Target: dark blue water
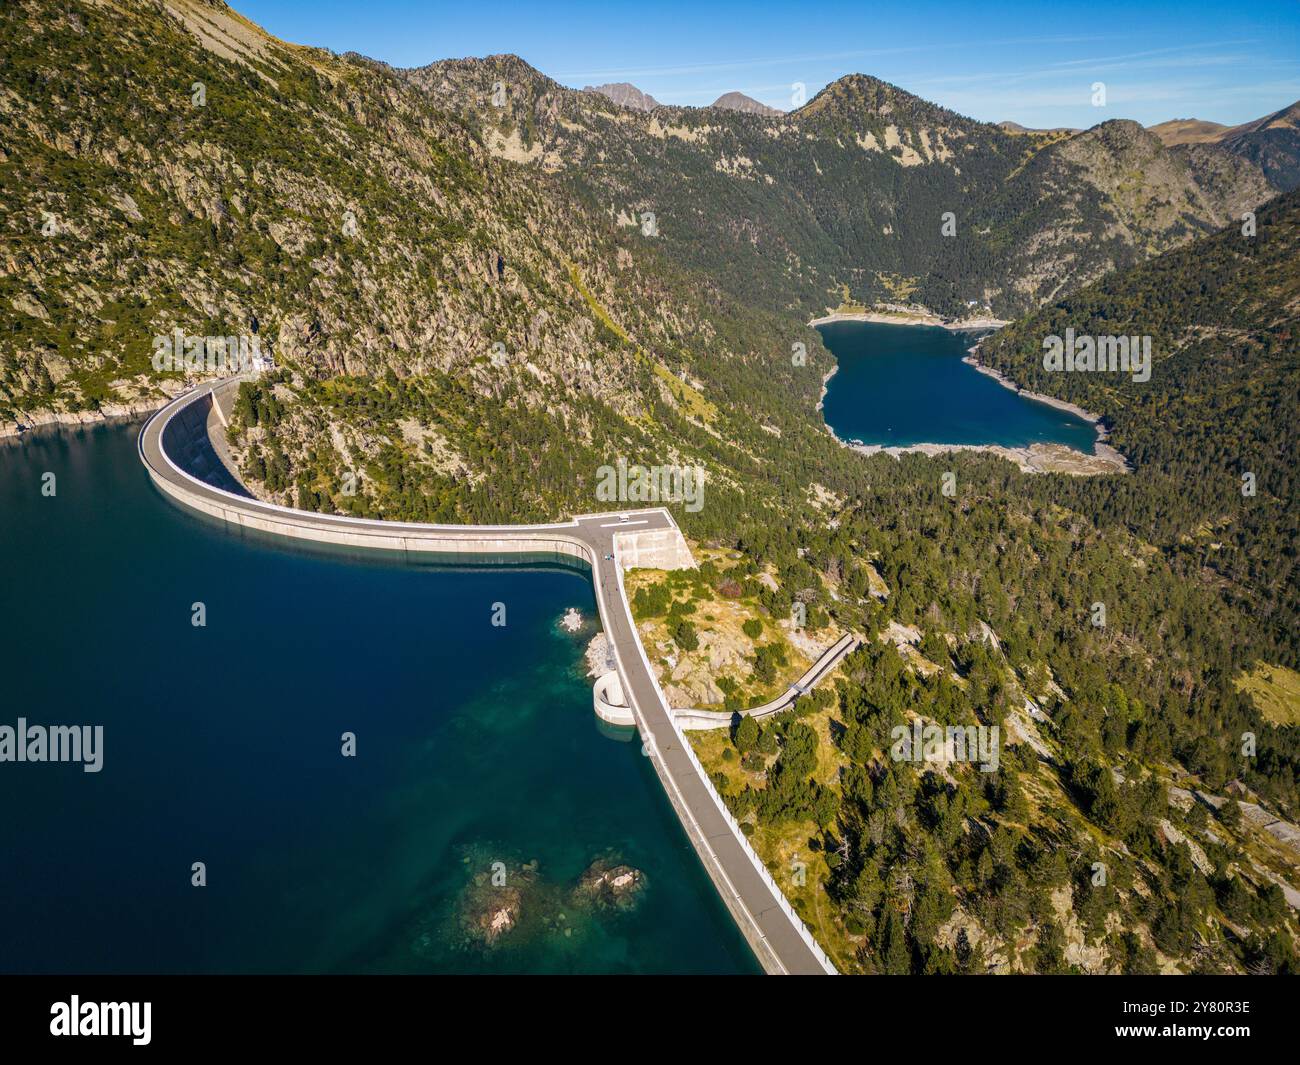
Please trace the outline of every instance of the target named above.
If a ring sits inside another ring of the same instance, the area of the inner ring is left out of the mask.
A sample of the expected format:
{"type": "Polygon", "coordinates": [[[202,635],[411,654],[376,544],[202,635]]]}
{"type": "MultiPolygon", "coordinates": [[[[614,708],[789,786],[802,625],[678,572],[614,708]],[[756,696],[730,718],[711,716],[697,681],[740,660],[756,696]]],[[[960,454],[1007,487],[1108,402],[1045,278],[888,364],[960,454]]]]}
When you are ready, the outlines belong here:
{"type": "Polygon", "coordinates": [[[995,445],[1020,448],[1036,443],[1058,443],[1091,454],[1097,435],[1092,425],[1075,415],[1019,395],[961,361],[972,341],[969,335],[940,328],[855,322],[837,322],[818,327],[829,350],[835,355],[839,369],[829,381],[822,408],[825,420],[838,438],[851,442],[906,447],[921,443],[995,445]]]}
{"type": "Polygon", "coordinates": [[[69,764],[0,764],[0,971],[17,972],[758,972],[754,959],[714,893],[638,745],[601,735],[578,663],[584,641],[557,631],[555,622],[569,605],[595,616],[588,572],[558,565],[447,569],[248,536],[180,510],[154,490],[134,453],[135,426],[81,432],[29,436],[0,448],[0,622],[4,691],[0,723],[103,724],[104,768],[96,775],[69,764]],[[496,861],[523,893],[519,926],[489,947],[471,931],[476,888],[496,861]],[[643,870],[646,888],[630,911],[608,910],[574,901],[573,881],[601,857],[643,870]],[[208,887],[191,887],[191,865],[206,862],[208,887]],[[340,755],[344,731],[357,734],[357,758],[340,755]],[[45,470],[57,474],[55,498],[39,492],[45,470]],[[206,604],[207,627],[190,624],[195,601],[206,604]],[[495,602],[506,603],[506,627],[489,624],[495,602]]]}

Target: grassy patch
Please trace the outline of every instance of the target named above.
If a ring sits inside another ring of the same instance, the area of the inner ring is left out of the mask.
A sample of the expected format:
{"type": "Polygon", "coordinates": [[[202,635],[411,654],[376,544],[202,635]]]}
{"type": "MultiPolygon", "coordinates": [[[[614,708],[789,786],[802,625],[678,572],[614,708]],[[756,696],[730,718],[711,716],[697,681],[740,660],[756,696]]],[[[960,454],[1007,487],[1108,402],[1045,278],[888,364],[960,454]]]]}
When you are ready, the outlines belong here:
{"type": "Polygon", "coordinates": [[[919,279],[915,277],[908,277],[898,274],[883,272],[877,272],[877,278],[882,287],[892,300],[901,301],[910,300],[919,286],[919,279]]]}
{"type": "Polygon", "coordinates": [[[1285,667],[1260,663],[1252,672],[1241,675],[1234,682],[1238,690],[1246,692],[1250,695],[1259,711],[1269,722],[1279,725],[1300,725],[1300,674],[1285,667]]]}
{"type": "Polygon", "coordinates": [[[696,389],[675,375],[660,363],[654,363],[653,368],[654,373],[665,382],[678,405],[689,415],[707,423],[712,423],[717,417],[717,408],[696,389]]]}
{"type": "Polygon", "coordinates": [[[616,323],[590,290],[586,287],[576,266],[570,263],[568,269],[571,282],[581,295],[592,313],[604,326],[625,342],[632,343],[630,338],[624,329],[616,323]]]}
{"type": "Polygon", "coordinates": [[[590,311],[604,327],[624,342],[635,347],[638,357],[650,364],[655,375],[664,381],[675,401],[686,414],[710,425],[716,419],[718,412],[716,406],[705,398],[700,391],[682,380],[661,364],[652,360],[646,352],[634,343],[624,329],[618,324],[584,283],[576,266],[568,263],[568,269],[571,282],[582,296],[590,311]]]}
{"type": "Polygon", "coordinates": [[[841,314],[859,314],[867,312],[866,305],[853,299],[848,285],[843,283],[839,287],[840,302],[836,307],[834,313],[841,314]]]}

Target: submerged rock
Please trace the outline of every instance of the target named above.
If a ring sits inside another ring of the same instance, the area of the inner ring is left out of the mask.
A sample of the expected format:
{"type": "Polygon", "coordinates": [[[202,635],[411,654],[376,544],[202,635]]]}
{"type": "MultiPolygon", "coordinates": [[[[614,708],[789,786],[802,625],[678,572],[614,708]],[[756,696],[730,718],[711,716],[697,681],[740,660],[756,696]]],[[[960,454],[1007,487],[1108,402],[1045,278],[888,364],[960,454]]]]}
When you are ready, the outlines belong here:
{"type": "Polygon", "coordinates": [[[498,897],[491,899],[484,908],[479,911],[475,920],[475,924],[485,942],[491,944],[517,926],[520,914],[522,900],[521,893],[516,889],[508,889],[502,888],[498,897]]]}
{"type": "Polygon", "coordinates": [[[485,861],[466,886],[459,901],[460,924],[467,939],[488,947],[496,945],[505,937],[518,931],[529,913],[534,915],[528,920],[535,920],[539,906],[538,865],[536,861],[520,865],[498,861],[485,861]]]}
{"type": "Polygon", "coordinates": [[[636,904],[646,883],[644,873],[622,862],[612,851],[592,862],[577,880],[547,880],[536,857],[526,861],[500,845],[479,843],[465,847],[461,855],[464,879],[453,895],[431,898],[412,916],[404,938],[410,952],[423,959],[441,963],[450,949],[476,953],[528,951],[543,943],[568,941],[578,945],[603,918],[612,920],[636,904]]]}
{"type": "Polygon", "coordinates": [[[575,900],[588,902],[601,907],[627,909],[635,905],[645,885],[645,876],[641,871],[625,864],[615,864],[609,860],[599,859],[591,864],[581,876],[574,890],[575,900]]]}

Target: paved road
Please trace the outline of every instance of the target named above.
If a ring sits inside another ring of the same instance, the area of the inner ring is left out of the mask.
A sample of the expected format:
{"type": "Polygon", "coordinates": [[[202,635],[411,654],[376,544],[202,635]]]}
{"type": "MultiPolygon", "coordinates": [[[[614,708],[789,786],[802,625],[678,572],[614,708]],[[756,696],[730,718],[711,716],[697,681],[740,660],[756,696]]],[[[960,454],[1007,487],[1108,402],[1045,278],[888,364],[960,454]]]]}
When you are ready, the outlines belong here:
{"type": "Polygon", "coordinates": [[[797,926],[781,906],[781,899],[756,868],[714,800],[685,748],[685,738],[673,724],[672,715],[647,661],[631,617],[616,564],[602,559],[595,569],[597,593],[604,629],[615,653],[624,699],[633,711],[646,748],[692,842],[726,904],[743,929],[767,973],[826,974],[826,968],[801,935],[797,926]]]}
{"type": "MultiPolygon", "coordinates": [[[[203,385],[173,401],[149,419],[140,432],[139,453],[155,482],[181,502],[234,523],[291,536],[357,545],[396,546],[400,549],[455,549],[463,545],[489,545],[487,550],[528,550],[538,543],[553,542],[573,548],[591,562],[599,613],[614,654],[624,696],[636,719],[649,756],[701,860],[766,972],[820,974],[829,971],[801,933],[803,926],[782,907],[783,899],[741,844],[688,753],[656,681],[634,627],[622,582],[619,539],[627,534],[676,528],[665,509],[629,511],[625,522],[616,514],[583,515],[569,522],[527,526],[434,525],[358,519],[306,512],[265,503],[199,480],[181,468],[162,447],[179,445],[187,425],[207,440],[210,416],[209,392],[233,388],[236,382],[229,379],[203,385]]],[[[226,470],[206,471],[211,481],[221,482],[226,470]]]]}
{"type": "Polygon", "coordinates": [[[707,708],[675,709],[674,714],[679,721],[685,717],[692,720],[692,728],[729,727],[736,714],[758,718],[777,714],[790,707],[799,696],[811,690],[827,676],[843,658],[861,645],[861,638],[852,633],[847,633],[823,652],[810,668],[782,694],[767,702],[751,708],[733,712],[707,708]],[[715,722],[711,727],[702,723],[706,721],[715,722]]]}

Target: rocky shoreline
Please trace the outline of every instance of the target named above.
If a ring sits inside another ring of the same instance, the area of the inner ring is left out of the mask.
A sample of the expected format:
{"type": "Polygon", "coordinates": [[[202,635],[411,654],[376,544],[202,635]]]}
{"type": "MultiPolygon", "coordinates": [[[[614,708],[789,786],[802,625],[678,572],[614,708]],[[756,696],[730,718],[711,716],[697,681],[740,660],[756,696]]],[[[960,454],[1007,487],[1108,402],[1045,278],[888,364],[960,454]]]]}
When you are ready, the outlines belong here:
{"type": "Polygon", "coordinates": [[[47,410],[39,410],[23,416],[21,421],[0,421],[0,438],[17,438],[32,430],[49,427],[82,427],[135,418],[160,410],[171,398],[165,397],[124,403],[107,402],[100,409],[72,412],[47,410]]]}
{"type": "Polygon", "coordinates": [[[584,653],[584,662],[586,666],[586,676],[590,678],[598,678],[611,670],[610,662],[611,654],[607,637],[603,631],[598,631],[588,643],[584,653]]]}
{"type": "Polygon", "coordinates": [[[1097,445],[1107,451],[1089,455],[1060,444],[1035,443],[1027,447],[1012,448],[999,445],[948,444],[923,443],[904,447],[897,447],[847,442],[834,437],[841,445],[866,455],[887,454],[897,459],[908,452],[934,456],[951,452],[967,451],[988,453],[1012,461],[1023,473],[1064,473],[1080,476],[1127,472],[1127,464],[1120,453],[1105,445],[1097,445]]]}
{"type": "Polygon", "coordinates": [[[865,312],[833,312],[825,316],[811,320],[808,325],[812,327],[836,322],[847,321],[883,324],[932,326],[954,331],[994,329],[1007,325],[1007,321],[989,317],[979,317],[967,319],[951,320],[933,313],[899,313],[869,311],[865,312]]]}
{"type": "Polygon", "coordinates": [[[1040,393],[1030,391],[1016,384],[1000,372],[979,362],[975,354],[978,347],[977,343],[961,360],[977,371],[996,380],[999,384],[1025,398],[1037,401],[1072,414],[1092,424],[1097,435],[1094,450],[1095,457],[1101,459],[1116,472],[1125,473],[1132,469],[1123,455],[1107,442],[1109,435],[1101,416],[1086,410],[1071,402],[1040,393]]]}
{"type": "Polygon", "coordinates": [[[1096,424],[1100,422],[1100,416],[1087,411],[1075,404],[1047,395],[1030,391],[1016,384],[996,369],[981,364],[975,356],[976,345],[967,355],[963,356],[962,361],[984,375],[991,377],[1004,387],[1024,397],[1038,401],[1073,414],[1086,421],[1096,424]]]}
{"type": "Polygon", "coordinates": [[[828,391],[828,387],[830,379],[838,372],[839,366],[837,359],[831,369],[823,376],[820,394],[815,409],[819,412],[823,410],[824,401],[828,391]]]}

